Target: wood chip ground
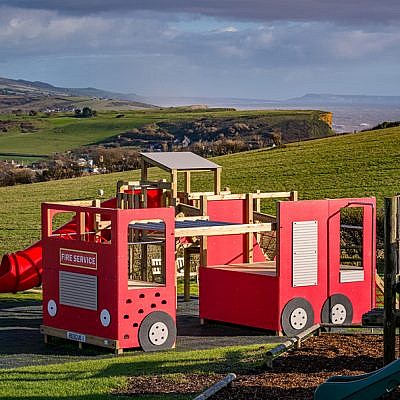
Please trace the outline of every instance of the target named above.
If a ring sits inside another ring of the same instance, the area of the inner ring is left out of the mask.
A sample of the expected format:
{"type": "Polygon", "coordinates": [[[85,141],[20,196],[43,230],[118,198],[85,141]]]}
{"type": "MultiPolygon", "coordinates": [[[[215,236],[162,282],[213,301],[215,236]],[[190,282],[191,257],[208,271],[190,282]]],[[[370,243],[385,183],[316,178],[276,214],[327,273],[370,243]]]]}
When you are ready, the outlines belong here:
{"type": "MultiPolygon", "coordinates": [[[[354,335],[324,334],[318,337],[312,337],[304,343],[301,349],[291,351],[276,359],[273,370],[264,370],[260,368],[250,368],[247,372],[240,374],[231,386],[224,389],[212,397],[213,400],[231,399],[306,400],[312,399],[315,388],[329,377],[336,375],[357,375],[372,371],[382,367],[383,344],[382,335],[354,335]]],[[[222,378],[226,373],[214,374],[181,374],[170,376],[157,375],[132,377],[129,381],[128,386],[124,393],[132,395],[145,394],[179,394],[190,393],[194,396],[222,378]]],[[[400,390],[396,390],[388,399],[400,399],[400,390]]]]}

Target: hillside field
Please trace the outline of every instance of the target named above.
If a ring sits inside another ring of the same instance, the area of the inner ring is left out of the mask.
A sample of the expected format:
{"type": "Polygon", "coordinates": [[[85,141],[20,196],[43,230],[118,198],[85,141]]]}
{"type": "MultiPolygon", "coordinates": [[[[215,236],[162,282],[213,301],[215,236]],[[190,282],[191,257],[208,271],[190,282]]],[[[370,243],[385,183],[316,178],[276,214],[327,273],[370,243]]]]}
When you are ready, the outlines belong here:
{"type": "Polygon", "coordinates": [[[10,125],[5,133],[0,129],[0,156],[5,153],[12,153],[14,159],[23,159],[27,156],[38,156],[49,155],[55,152],[63,152],[83,146],[100,142],[108,138],[145,125],[157,122],[164,122],[184,120],[196,120],[204,117],[211,118],[217,117],[224,118],[234,117],[261,116],[277,122],[287,119],[311,119],[315,111],[272,110],[262,111],[247,111],[205,110],[194,111],[183,108],[176,109],[129,111],[123,111],[123,118],[116,118],[121,112],[99,112],[95,118],[76,118],[71,114],[56,114],[49,116],[42,114],[31,116],[0,115],[0,127],[2,123],[10,125]],[[21,132],[21,123],[33,127],[27,132],[21,132]]]}
{"type": "MultiPolygon", "coordinates": [[[[216,158],[213,160],[223,166],[222,186],[229,186],[232,192],[261,191],[280,191],[299,190],[299,199],[326,198],[333,198],[351,196],[376,196],[378,200],[378,209],[382,207],[384,197],[393,195],[399,192],[398,162],[400,157],[400,128],[385,129],[290,144],[282,148],[271,150],[263,150],[241,153],[216,158]]],[[[0,188],[0,254],[24,248],[40,238],[40,203],[47,201],[55,201],[79,199],[92,199],[96,197],[98,189],[104,189],[106,199],[114,195],[117,181],[138,179],[140,171],[130,171],[122,173],[94,176],[26,185],[0,188]]],[[[210,189],[210,182],[206,182],[203,177],[197,181],[193,189],[210,189]]]]}

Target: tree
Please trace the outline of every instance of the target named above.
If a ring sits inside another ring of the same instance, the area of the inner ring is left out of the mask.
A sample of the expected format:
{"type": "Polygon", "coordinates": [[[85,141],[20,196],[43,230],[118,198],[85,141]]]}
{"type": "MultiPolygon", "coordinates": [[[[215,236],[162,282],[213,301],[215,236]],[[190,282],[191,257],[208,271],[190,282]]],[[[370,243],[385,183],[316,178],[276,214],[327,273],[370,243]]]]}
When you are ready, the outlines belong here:
{"type": "Polygon", "coordinates": [[[89,107],[84,107],[82,110],[82,115],[80,115],[84,118],[88,118],[93,116],[93,112],[91,108],[89,107]]]}
{"type": "Polygon", "coordinates": [[[75,109],[75,117],[80,118],[88,118],[96,116],[97,112],[89,107],[83,107],[83,109],[75,109]]]}

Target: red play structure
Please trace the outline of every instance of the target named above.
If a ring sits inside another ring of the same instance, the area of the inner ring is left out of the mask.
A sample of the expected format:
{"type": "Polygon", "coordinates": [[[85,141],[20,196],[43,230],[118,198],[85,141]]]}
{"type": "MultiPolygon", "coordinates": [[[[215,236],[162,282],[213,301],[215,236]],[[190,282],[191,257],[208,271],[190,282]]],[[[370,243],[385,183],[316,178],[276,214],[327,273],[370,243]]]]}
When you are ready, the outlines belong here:
{"type": "Polygon", "coordinates": [[[12,291],[24,289],[41,281],[41,254],[31,249],[43,249],[43,298],[44,304],[42,332],[46,338],[55,336],[111,348],[118,352],[126,348],[141,347],[145,350],[159,350],[174,347],[176,335],[176,275],[175,255],[180,252],[184,260],[185,290],[187,295],[193,255],[199,260],[199,292],[200,318],[249,326],[294,335],[320,321],[338,325],[361,321],[361,315],[375,306],[375,198],[297,201],[297,192],[232,194],[227,190],[221,191],[221,167],[191,153],[143,153],[141,182],[118,183],[116,198],[103,203],[82,203],[42,204],[42,243],[28,250],[29,257],[9,255],[5,262],[11,278],[0,277],[0,285],[12,291]],[[209,192],[191,192],[191,174],[198,171],[214,173],[213,190],[209,192]],[[148,168],[156,166],[170,173],[171,182],[148,180],[148,168]],[[261,212],[262,202],[276,200],[276,217],[261,212]],[[12,274],[12,269],[31,258],[25,271],[28,278],[18,280],[24,274],[12,274]],[[346,216],[357,212],[362,223],[357,226],[346,223],[346,216]],[[58,228],[56,221],[64,213],[72,220],[58,228]],[[184,174],[183,191],[178,190],[178,174],[184,174]]]}

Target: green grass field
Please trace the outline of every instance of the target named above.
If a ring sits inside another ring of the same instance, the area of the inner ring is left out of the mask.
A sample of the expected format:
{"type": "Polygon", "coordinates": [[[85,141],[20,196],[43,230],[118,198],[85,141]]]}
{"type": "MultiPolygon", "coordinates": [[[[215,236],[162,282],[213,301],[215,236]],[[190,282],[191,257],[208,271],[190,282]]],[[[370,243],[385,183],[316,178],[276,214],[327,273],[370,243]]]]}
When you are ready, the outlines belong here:
{"type": "MultiPolygon", "coordinates": [[[[399,192],[398,173],[397,164],[400,152],[400,127],[385,130],[366,132],[291,144],[279,149],[255,151],[220,157],[213,160],[223,166],[222,184],[231,188],[232,192],[261,191],[299,190],[299,199],[324,198],[333,198],[349,196],[377,196],[378,206],[382,207],[384,196],[390,196],[399,192]]],[[[92,199],[96,197],[98,188],[104,189],[106,198],[113,196],[118,179],[130,180],[139,178],[139,171],[130,171],[122,173],[85,177],[74,179],[0,188],[0,254],[21,249],[38,239],[40,235],[40,203],[47,201],[55,201],[79,199],[92,199]]],[[[203,176],[194,184],[194,190],[204,188],[208,190],[212,187],[203,176]]]]}
{"type": "Polygon", "coordinates": [[[288,117],[293,118],[311,117],[316,111],[294,111],[290,110],[282,111],[269,110],[265,111],[226,111],[222,110],[216,111],[189,112],[182,109],[174,110],[165,110],[157,111],[152,110],[140,111],[123,111],[124,118],[116,118],[117,112],[99,112],[96,118],[81,119],[61,114],[48,117],[41,115],[33,117],[21,116],[0,115],[0,120],[12,120],[18,123],[25,122],[32,122],[39,130],[31,133],[21,133],[17,125],[5,133],[0,133],[0,152],[19,154],[15,159],[24,159],[24,154],[35,155],[47,155],[57,152],[63,152],[82,146],[98,142],[110,137],[147,124],[155,122],[185,119],[193,119],[205,117],[233,117],[260,115],[277,120],[288,117]]]}
{"type": "MultiPolygon", "coordinates": [[[[253,370],[262,364],[264,355],[271,345],[255,345],[251,346],[229,347],[209,350],[195,351],[173,351],[158,353],[149,353],[133,352],[127,355],[116,358],[60,364],[36,367],[29,367],[16,369],[0,370],[0,399],[53,399],[57,398],[85,400],[90,399],[125,399],[131,397],[114,395],[110,396],[111,391],[126,389],[128,377],[134,377],[161,376],[165,382],[171,381],[178,382],[182,381],[188,373],[192,376],[223,374],[234,371],[238,373],[253,370]]],[[[176,393],[165,394],[155,394],[137,395],[133,398],[146,400],[171,399],[190,400],[197,394],[193,393],[180,395],[176,393]]],[[[216,382],[221,378],[215,378],[216,382]]]]}

